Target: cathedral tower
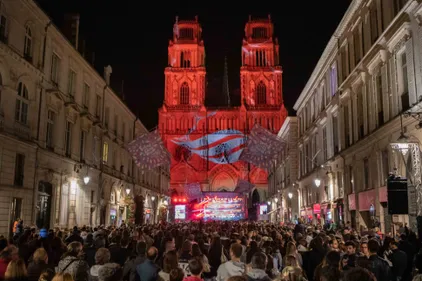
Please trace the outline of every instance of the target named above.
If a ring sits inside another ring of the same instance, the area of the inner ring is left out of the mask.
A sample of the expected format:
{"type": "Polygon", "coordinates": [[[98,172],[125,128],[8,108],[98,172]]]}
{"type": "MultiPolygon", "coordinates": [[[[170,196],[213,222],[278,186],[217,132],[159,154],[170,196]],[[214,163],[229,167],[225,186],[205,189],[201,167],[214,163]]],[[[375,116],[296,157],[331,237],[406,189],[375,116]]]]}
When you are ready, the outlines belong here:
{"type": "Polygon", "coordinates": [[[261,19],[253,20],[249,15],[249,20],[246,24],[245,29],[245,37],[242,46],[241,88],[241,101],[245,106],[254,107],[281,107],[283,103],[282,92],[282,71],[279,62],[279,47],[277,38],[273,37],[274,26],[269,15],[267,19],[261,19]]]}
{"type": "Polygon", "coordinates": [[[177,16],[173,29],[173,39],[169,41],[168,52],[168,66],[165,70],[165,95],[164,106],[171,108],[199,107],[204,105],[205,95],[205,55],[204,44],[202,38],[202,29],[196,16],[194,21],[178,21],[177,16]]]}

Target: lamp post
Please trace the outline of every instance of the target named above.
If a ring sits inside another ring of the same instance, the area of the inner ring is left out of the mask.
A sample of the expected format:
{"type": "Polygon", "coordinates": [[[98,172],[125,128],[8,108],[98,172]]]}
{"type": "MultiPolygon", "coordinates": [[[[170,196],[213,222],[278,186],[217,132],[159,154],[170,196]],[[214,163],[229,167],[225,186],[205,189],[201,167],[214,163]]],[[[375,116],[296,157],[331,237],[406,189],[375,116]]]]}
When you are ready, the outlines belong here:
{"type": "Polygon", "coordinates": [[[318,177],[314,179],[314,180],[315,185],[318,189],[321,183],[321,181],[318,177]]]}

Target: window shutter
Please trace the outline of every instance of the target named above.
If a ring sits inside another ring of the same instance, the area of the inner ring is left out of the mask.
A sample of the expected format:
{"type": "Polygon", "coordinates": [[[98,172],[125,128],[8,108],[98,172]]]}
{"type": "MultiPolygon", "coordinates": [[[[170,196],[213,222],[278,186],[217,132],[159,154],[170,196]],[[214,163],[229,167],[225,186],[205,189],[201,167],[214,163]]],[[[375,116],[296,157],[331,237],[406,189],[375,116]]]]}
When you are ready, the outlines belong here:
{"type": "Polygon", "coordinates": [[[382,89],[382,101],[384,120],[385,122],[389,120],[389,98],[388,79],[388,72],[387,63],[384,63],[381,68],[382,89]]]}
{"type": "Polygon", "coordinates": [[[409,103],[411,107],[417,101],[416,92],[414,69],[413,52],[413,47],[412,43],[414,39],[410,38],[409,39],[406,43],[406,57],[407,63],[408,81],[409,99],[409,103]]]}

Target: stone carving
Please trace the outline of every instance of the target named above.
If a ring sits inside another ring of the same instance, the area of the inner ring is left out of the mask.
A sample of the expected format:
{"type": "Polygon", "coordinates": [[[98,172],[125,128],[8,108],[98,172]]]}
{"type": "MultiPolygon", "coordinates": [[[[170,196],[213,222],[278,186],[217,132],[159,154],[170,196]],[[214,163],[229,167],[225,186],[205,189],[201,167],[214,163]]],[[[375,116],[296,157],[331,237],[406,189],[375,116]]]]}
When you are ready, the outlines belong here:
{"type": "Polygon", "coordinates": [[[275,104],[275,97],[274,82],[272,79],[270,82],[270,104],[273,104],[271,105],[275,104]]]}
{"type": "Polygon", "coordinates": [[[15,82],[17,82],[19,77],[17,73],[17,70],[13,68],[11,68],[10,71],[10,79],[15,82]]]}

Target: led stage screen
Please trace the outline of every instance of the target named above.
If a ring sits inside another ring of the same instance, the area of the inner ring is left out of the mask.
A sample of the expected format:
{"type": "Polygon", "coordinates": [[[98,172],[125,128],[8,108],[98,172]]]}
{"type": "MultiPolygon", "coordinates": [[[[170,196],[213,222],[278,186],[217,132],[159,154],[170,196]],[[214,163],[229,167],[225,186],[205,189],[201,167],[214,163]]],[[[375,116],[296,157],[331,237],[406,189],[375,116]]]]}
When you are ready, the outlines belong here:
{"type": "Polygon", "coordinates": [[[176,220],[180,219],[182,220],[186,219],[186,206],[184,205],[175,205],[175,218],[176,220]]]}
{"type": "Polygon", "coordinates": [[[204,198],[203,196],[198,204],[195,204],[192,211],[193,219],[216,220],[220,221],[241,220],[246,218],[245,200],[244,196],[238,193],[218,192],[209,192],[204,194],[204,198]]]}
{"type": "Polygon", "coordinates": [[[245,146],[245,136],[242,132],[235,130],[221,130],[207,135],[199,134],[191,134],[189,133],[181,137],[176,138],[172,140],[173,143],[188,150],[192,156],[198,157],[216,164],[225,164],[237,162],[245,146]]]}

